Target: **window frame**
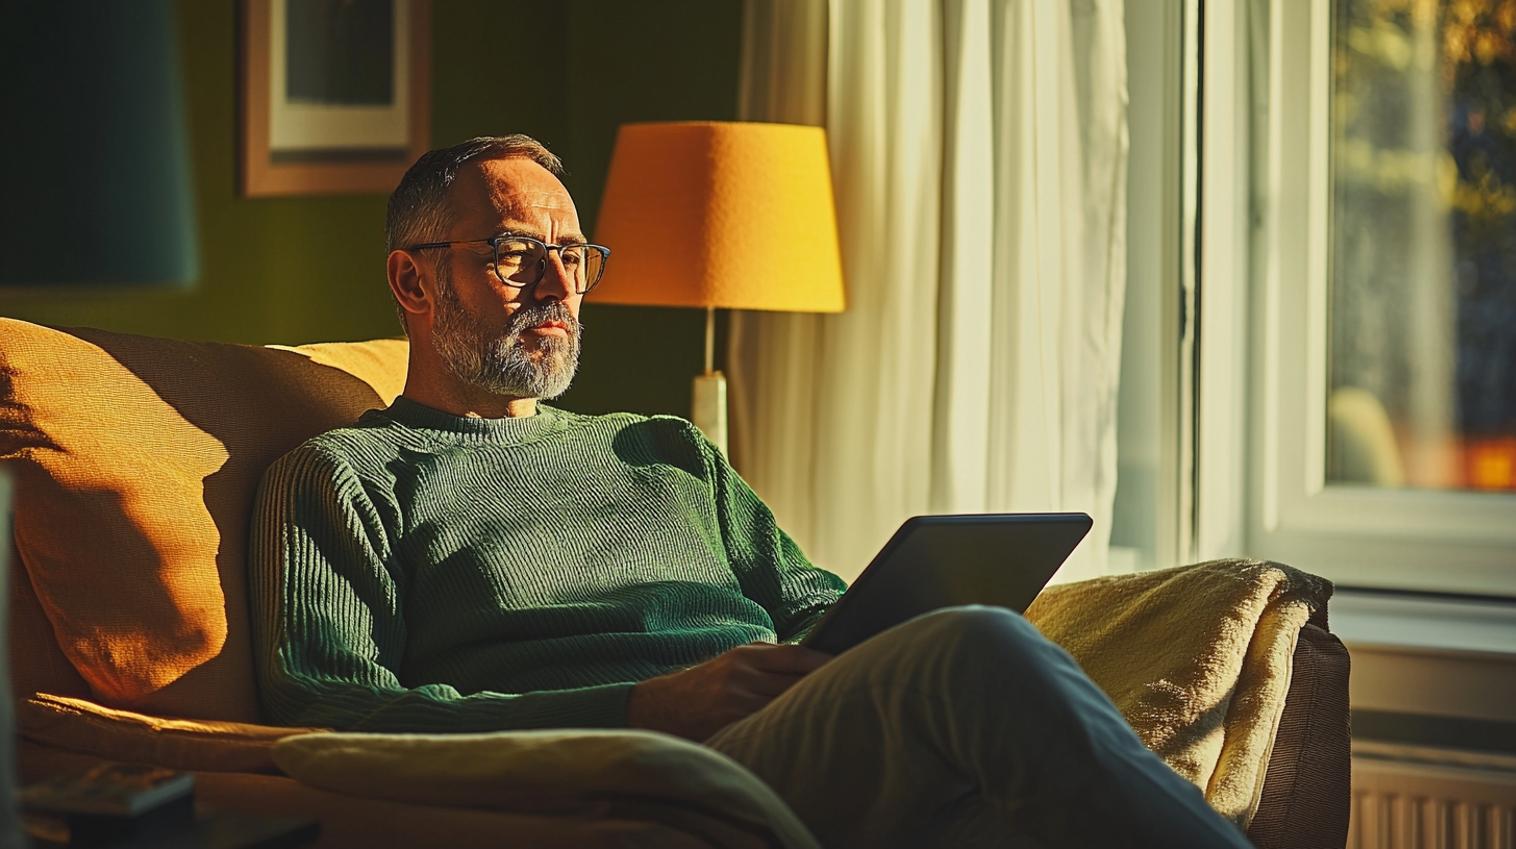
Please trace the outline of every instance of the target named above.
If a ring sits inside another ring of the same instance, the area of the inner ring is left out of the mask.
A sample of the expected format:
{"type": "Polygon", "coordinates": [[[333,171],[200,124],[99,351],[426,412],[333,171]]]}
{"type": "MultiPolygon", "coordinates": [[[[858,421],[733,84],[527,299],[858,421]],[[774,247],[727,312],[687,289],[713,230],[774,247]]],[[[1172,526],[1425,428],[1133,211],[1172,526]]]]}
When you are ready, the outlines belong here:
{"type": "Polygon", "coordinates": [[[1195,279],[1192,266],[1195,200],[1192,163],[1198,139],[1194,124],[1197,87],[1195,30],[1200,0],[1155,0],[1139,8],[1129,4],[1125,12],[1130,113],[1127,218],[1127,273],[1118,423],[1119,463],[1111,562],[1113,571],[1142,571],[1192,561],[1188,476],[1192,459],[1192,415],[1184,400],[1194,396],[1184,361],[1187,341],[1193,336],[1183,320],[1195,279]],[[1149,525],[1123,541],[1120,529],[1149,525]]]}

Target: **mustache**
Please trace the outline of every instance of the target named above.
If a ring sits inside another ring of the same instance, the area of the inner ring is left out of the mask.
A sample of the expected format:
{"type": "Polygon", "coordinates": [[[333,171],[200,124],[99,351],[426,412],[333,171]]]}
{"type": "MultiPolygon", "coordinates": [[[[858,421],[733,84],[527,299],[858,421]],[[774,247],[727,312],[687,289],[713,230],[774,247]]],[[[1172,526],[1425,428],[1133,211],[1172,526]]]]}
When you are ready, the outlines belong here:
{"type": "Polygon", "coordinates": [[[520,308],[510,316],[507,324],[506,333],[508,337],[513,339],[529,328],[550,321],[561,322],[569,328],[571,337],[577,338],[583,333],[583,325],[561,301],[549,301],[520,308]]]}

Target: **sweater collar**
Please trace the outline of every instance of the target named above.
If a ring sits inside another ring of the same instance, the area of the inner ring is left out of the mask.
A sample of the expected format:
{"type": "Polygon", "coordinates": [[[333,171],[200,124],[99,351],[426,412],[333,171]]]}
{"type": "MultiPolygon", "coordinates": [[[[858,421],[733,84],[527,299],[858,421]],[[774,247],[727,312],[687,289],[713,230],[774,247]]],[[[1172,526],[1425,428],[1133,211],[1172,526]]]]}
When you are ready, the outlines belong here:
{"type": "Polygon", "coordinates": [[[475,437],[494,442],[519,443],[532,440],[562,425],[563,412],[538,402],[536,414],[526,417],[485,418],[460,416],[419,403],[401,394],[382,414],[400,424],[417,429],[475,437]]]}

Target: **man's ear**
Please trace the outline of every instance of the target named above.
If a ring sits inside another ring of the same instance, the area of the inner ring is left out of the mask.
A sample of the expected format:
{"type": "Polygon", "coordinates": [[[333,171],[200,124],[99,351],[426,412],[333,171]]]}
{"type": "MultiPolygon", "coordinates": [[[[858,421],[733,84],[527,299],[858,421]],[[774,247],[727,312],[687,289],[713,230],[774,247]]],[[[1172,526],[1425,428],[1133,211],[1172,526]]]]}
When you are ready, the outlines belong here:
{"type": "Polygon", "coordinates": [[[423,284],[423,279],[431,274],[425,272],[410,252],[398,249],[390,252],[387,258],[387,278],[392,294],[402,310],[410,316],[430,315],[434,308],[432,283],[423,284]]]}

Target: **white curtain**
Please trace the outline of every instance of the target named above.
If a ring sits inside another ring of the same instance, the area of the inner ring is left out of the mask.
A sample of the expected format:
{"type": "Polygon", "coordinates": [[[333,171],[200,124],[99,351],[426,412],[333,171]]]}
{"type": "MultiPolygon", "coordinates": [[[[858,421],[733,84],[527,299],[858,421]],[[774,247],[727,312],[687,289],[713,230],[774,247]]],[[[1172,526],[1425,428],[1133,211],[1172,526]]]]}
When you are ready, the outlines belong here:
{"type": "Polygon", "coordinates": [[[1125,274],[1126,76],[1122,0],[747,0],[740,105],[743,119],[819,124],[827,127],[848,300],[847,312],[834,316],[734,313],[728,364],[731,373],[734,457],[739,468],[814,561],[852,579],[905,517],[919,513],[1084,510],[1096,518],[1095,529],[1057,579],[1067,580],[1105,573],[1115,485],[1117,387],[1125,274]]]}

